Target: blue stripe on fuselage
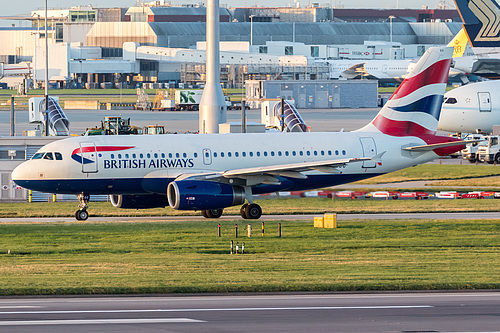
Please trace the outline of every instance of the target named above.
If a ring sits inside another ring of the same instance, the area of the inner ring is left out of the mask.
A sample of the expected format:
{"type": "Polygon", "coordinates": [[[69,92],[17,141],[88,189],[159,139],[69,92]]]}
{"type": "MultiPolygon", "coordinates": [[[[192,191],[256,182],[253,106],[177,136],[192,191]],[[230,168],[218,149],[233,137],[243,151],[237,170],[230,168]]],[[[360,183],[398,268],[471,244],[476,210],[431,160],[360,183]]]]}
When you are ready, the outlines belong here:
{"type": "MultiPolygon", "coordinates": [[[[172,178],[128,178],[124,179],[101,179],[55,180],[15,180],[17,185],[37,191],[50,193],[71,194],[78,194],[82,193],[94,195],[105,194],[136,194],[151,193],[166,194],[167,184],[175,179],[172,178]]],[[[252,188],[253,194],[259,194],[270,193],[278,191],[293,191],[315,189],[330,186],[334,186],[374,177],[381,174],[335,174],[331,175],[309,175],[307,179],[297,179],[293,178],[279,177],[281,185],[274,185],[262,184],[252,188]]]]}

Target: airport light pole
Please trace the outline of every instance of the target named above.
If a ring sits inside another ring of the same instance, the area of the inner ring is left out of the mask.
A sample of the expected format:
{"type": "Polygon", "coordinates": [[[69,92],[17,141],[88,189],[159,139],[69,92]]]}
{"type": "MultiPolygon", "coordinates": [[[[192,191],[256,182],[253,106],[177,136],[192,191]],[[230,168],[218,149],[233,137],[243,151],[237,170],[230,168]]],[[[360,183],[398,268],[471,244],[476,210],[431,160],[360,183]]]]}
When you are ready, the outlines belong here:
{"type": "Polygon", "coordinates": [[[47,0],[45,0],[45,136],[49,136],[49,130],[48,121],[49,123],[48,114],[48,106],[49,102],[48,99],[49,95],[48,78],[48,29],[47,24],[48,26],[47,11],[47,0]]]}
{"type": "Polygon", "coordinates": [[[393,35],[393,26],[392,28],[393,19],[396,17],[392,15],[391,14],[388,18],[390,19],[390,41],[391,47],[392,49],[393,35]]]}
{"type": "Polygon", "coordinates": [[[252,47],[253,43],[253,19],[254,15],[250,15],[249,17],[251,21],[251,27],[250,40],[250,44],[252,47]]]}

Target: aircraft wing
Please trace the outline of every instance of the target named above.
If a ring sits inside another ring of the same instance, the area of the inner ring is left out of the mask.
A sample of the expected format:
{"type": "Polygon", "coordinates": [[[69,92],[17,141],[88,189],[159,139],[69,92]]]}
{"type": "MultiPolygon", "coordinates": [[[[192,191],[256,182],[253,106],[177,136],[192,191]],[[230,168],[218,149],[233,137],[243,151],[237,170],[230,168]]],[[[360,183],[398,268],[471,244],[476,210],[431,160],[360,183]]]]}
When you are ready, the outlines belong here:
{"type": "Polygon", "coordinates": [[[214,172],[194,174],[183,174],[176,178],[176,181],[188,179],[207,180],[223,182],[231,182],[231,180],[240,180],[245,181],[245,186],[251,186],[261,184],[279,184],[280,182],[277,177],[282,176],[292,178],[307,179],[307,176],[301,172],[315,170],[327,173],[341,173],[337,168],[351,163],[357,163],[372,160],[376,161],[380,166],[380,158],[385,152],[372,157],[350,158],[333,160],[287,164],[276,165],[228,170],[220,172],[214,172]]]}
{"type": "Polygon", "coordinates": [[[360,63],[350,67],[344,71],[342,73],[344,77],[352,79],[360,77],[364,77],[369,76],[369,74],[364,67],[365,63],[360,63]]]}
{"type": "Polygon", "coordinates": [[[485,141],[483,140],[460,140],[462,141],[457,141],[442,143],[424,145],[416,146],[404,147],[403,150],[412,151],[422,151],[420,152],[430,151],[438,148],[442,148],[461,145],[465,145],[471,143],[485,141]]]}

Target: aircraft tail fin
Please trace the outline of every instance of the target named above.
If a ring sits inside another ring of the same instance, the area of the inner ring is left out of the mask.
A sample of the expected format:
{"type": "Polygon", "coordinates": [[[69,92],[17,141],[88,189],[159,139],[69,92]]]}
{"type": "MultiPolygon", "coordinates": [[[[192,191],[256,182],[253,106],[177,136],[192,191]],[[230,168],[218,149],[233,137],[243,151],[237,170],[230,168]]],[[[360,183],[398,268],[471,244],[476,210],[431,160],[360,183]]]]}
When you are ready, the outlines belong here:
{"type": "Polygon", "coordinates": [[[477,52],[479,48],[500,48],[500,7],[495,0],[455,0],[456,6],[464,23],[463,26],[467,34],[468,39],[475,52],[477,52]]]}
{"type": "Polygon", "coordinates": [[[431,47],[425,53],[378,114],[372,122],[358,131],[380,132],[392,136],[411,136],[434,135],[436,132],[450,67],[453,49],[446,47],[431,47]]]}
{"type": "Polygon", "coordinates": [[[453,54],[453,58],[460,57],[462,57],[465,51],[467,45],[468,39],[464,29],[463,27],[459,32],[450,42],[447,46],[448,47],[453,47],[454,49],[453,54]]]}

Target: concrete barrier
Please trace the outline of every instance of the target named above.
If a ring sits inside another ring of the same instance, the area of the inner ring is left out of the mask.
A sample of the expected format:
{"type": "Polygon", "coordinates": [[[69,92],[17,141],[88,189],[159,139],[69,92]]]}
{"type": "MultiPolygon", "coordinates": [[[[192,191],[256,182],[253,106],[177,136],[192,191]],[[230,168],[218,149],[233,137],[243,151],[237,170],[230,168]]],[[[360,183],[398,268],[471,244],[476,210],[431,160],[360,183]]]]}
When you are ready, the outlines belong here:
{"type": "Polygon", "coordinates": [[[76,109],[93,110],[97,110],[101,107],[99,101],[65,101],[64,108],[65,109],[76,109]]]}

